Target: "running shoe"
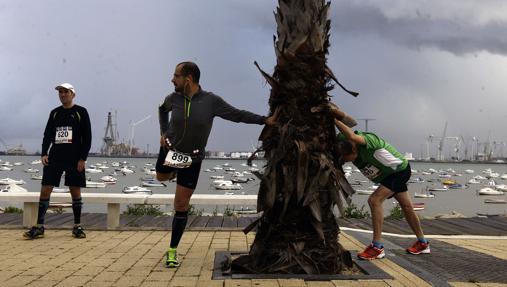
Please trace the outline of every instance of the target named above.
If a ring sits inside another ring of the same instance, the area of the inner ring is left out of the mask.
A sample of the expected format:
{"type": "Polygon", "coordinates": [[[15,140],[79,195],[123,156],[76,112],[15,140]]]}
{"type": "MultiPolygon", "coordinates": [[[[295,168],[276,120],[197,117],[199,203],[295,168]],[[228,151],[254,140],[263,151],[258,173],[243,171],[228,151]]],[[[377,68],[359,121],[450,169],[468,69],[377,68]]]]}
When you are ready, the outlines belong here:
{"type": "Polygon", "coordinates": [[[177,258],[177,249],[175,248],[169,248],[169,249],[166,253],[166,267],[171,268],[176,268],[180,266],[180,264],[177,258]]]}
{"type": "Polygon", "coordinates": [[[42,226],[32,226],[31,229],[27,231],[23,234],[24,238],[32,240],[35,239],[44,237],[44,227],[42,226]]]}
{"type": "Polygon", "coordinates": [[[406,249],[406,250],[408,253],[416,255],[421,254],[429,254],[431,253],[430,249],[429,242],[425,243],[418,241],[416,241],[412,246],[406,249]]]}
{"type": "Polygon", "coordinates": [[[376,247],[372,244],[371,244],[362,252],[358,253],[357,257],[363,260],[367,260],[380,259],[385,257],[385,255],[384,248],[378,248],[376,247]]]}
{"type": "Polygon", "coordinates": [[[84,229],[79,225],[76,226],[75,225],[72,231],[72,236],[76,238],[86,238],[86,234],[84,233],[84,229]]]}

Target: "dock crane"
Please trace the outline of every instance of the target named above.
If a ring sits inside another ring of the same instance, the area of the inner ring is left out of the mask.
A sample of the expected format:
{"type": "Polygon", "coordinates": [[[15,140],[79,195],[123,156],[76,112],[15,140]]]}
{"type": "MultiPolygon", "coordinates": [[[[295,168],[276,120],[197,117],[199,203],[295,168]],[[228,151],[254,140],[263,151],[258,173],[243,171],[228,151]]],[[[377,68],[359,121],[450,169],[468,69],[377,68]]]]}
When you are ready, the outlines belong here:
{"type": "Polygon", "coordinates": [[[132,156],[132,149],[134,145],[134,141],[135,127],[145,121],[151,118],[151,114],[149,115],[148,115],[142,119],[136,122],[130,124],[130,128],[129,147],[129,155],[132,156]]]}
{"type": "Polygon", "coordinates": [[[440,141],[438,147],[438,151],[437,160],[442,161],[444,160],[443,154],[443,150],[446,136],[446,132],[448,123],[446,120],[445,124],[442,137],[441,136],[440,141]]]}

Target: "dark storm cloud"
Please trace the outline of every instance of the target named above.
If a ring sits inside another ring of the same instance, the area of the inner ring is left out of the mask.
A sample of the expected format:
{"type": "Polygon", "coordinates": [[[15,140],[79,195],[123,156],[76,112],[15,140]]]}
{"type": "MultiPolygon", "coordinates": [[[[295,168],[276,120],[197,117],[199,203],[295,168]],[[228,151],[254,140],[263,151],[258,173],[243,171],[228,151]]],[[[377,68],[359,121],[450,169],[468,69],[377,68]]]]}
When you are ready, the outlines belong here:
{"type": "Polygon", "coordinates": [[[367,37],[376,36],[384,39],[388,39],[398,44],[414,49],[433,47],[458,55],[485,51],[495,54],[507,55],[507,21],[492,20],[485,23],[476,23],[456,18],[443,19],[434,17],[430,14],[421,13],[417,8],[410,9],[414,14],[404,15],[407,17],[389,17],[381,7],[365,4],[361,5],[354,1],[333,1],[333,17],[332,26],[335,33],[352,37],[367,37]]]}

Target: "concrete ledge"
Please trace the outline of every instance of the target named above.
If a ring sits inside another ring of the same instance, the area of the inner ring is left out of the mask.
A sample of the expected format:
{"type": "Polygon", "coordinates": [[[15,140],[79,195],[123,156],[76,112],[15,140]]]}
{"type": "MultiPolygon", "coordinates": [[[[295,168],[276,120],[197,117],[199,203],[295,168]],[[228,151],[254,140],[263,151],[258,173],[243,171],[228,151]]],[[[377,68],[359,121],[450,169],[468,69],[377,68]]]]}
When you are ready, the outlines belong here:
{"type": "MultiPolygon", "coordinates": [[[[84,203],[107,204],[107,229],[116,229],[119,227],[120,213],[120,204],[150,204],[159,205],[172,204],[175,194],[126,194],[104,193],[82,193],[81,196],[84,203]]],[[[27,192],[25,193],[0,193],[0,201],[22,202],[24,206],[23,223],[23,227],[29,227],[35,225],[37,219],[38,205],[40,194],[35,192],[27,192]]],[[[257,205],[257,195],[227,195],[205,194],[194,194],[191,199],[190,203],[194,205],[257,205]]],[[[70,193],[51,193],[51,201],[64,202],[71,202],[72,200],[70,193]]]]}

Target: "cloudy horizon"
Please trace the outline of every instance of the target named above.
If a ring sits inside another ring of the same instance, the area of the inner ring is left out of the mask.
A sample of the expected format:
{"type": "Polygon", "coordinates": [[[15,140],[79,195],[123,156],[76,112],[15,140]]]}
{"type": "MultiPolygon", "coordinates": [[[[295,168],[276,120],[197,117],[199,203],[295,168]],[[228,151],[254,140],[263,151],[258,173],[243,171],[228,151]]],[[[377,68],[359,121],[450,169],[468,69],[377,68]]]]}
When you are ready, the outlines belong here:
{"type": "MultiPolygon", "coordinates": [[[[269,89],[252,63],[257,60],[265,71],[272,71],[275,64],[272,36],[277,31],[273,14],[277,1],[147,1],[20,1],[0,0],[0,75],[3,80],[0,86],[0,138],[11,148],[21,143],[30,153],[40,150],[42,134],[50,111],[60,104],[54,87],[61,82],[71,82],[77,90],[76,103],[88,108],[93,126],[93,153],[100,150],[109,112],[116,112],[120,139],[128,140],[130,124],[151,115],[149,119],[136,126],[134,142],[141,150],[157,151],[159,133],[157,108],[167,94],[174,90],[170,81],[175,64],[187,60],[195,61],[201,69],[201,86],[206,90],[214,92],[236,107],[264,115],[268,113],[269,89]]],[[[356,99],[338,89],[331,91],[333,101],[355,118],[372,118],[368,128],[386,139],[402,152],[412,152],[415,156],[426,155],[426,140],[429,135],[441,136],[447,121],[447,137],[463,137],[469,144],[474,136],[481,142],[494,141],[499,145],[495,151],[499,156],[507,139],[503,125],[507,118],[504,77],[507,73],[507,6],[503,1],[425,1],[391,0],[387,1],[358,0],[354,1],[331,1],[331,45],[328,63],[343,84],[361,94],[356,99]]],[[[249,150],[255,145],[262,126],[232,123],[216,117],[207,149],[228,151],[249,150]]],[[[446,156],[451,152],[454,141],[448,141],[446,156]]],[[[436,151],[435,140],[431,147],[432,157],[436,151]]],[[[358,129],[364,129],[364,121],[359,121],[358,129]]]]}

